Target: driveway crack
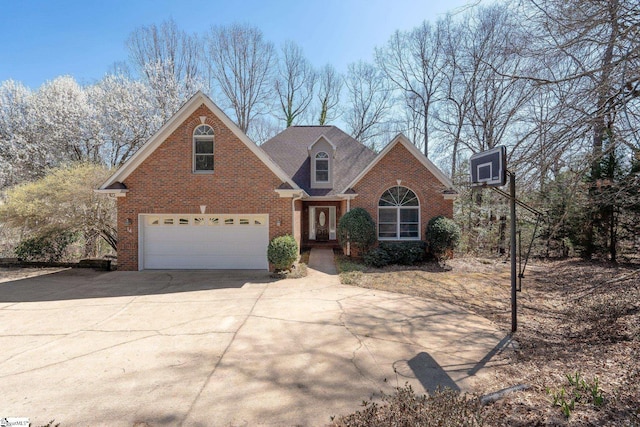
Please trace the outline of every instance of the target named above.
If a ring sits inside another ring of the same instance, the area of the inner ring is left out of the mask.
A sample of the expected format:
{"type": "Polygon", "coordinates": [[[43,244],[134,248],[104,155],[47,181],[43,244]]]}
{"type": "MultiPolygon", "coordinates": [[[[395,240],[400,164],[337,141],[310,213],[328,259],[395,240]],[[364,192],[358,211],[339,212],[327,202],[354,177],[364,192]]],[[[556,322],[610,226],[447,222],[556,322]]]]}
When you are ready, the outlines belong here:
{"type": "Polygon", "coordinates": [[[245,318],[232,335],[230,340],[200,388],[184,416],[177,426],[183,426],[185,422],[193,410],[195,405],[210,382],[218,367],[224,358],[226,354],[235,341],[238,334],[243,328],[249,318],[251,318],[256,306],[263,296],[266,291],[269,287],[268,283],[262,290],[254,302],[245,318]]]}

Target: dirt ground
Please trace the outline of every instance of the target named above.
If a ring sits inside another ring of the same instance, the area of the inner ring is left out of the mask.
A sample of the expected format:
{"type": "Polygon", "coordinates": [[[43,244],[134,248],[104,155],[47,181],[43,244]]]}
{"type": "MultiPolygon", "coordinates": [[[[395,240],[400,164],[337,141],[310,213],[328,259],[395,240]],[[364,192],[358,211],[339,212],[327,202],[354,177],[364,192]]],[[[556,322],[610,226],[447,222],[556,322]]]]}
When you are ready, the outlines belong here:
{"type": "MultiPolygon", "coordinates": [[[[483,395],[521,384],[529,386],[527,390],[510,393],[485,409],[487,424],[498,426],[559,425],[587,425],[640,426],[640,265],[617,265],[577,260],[537,261],[528,266],[518,298],[518,331],[512,336],[517,349],[498,353],[494,356],[492,372],[477,381],[477,393],[483,395]]],[[[432,263],[418,267],[390,267],[381,270],[367,269],[342,273],[343,281],[354,285],[432,298],[459,305],[494,322],[507,333],[511,330],[510,265],[500,260],[464,259],[449,260],[444,268],[432,263]]]]}

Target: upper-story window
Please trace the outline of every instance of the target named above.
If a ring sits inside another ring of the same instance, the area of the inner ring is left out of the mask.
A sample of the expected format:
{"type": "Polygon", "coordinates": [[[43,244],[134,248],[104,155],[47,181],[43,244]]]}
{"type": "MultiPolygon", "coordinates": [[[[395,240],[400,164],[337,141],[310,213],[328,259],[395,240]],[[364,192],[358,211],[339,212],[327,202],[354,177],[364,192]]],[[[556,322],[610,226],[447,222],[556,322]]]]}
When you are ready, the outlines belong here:
{"type": "Polygon", "coordinates": [[[325,152],[318,152],[315,157],[315,181],[318,182],[325,182],[323,183],[329,182],[329,155],[325,152]]]}
{"type": "Polygon", "coordinates": [[[193,135],[193,166],[194,172],[213,172],[214,168],[214,133],[211,126],[203,124],[195,128],[193,135]]]}

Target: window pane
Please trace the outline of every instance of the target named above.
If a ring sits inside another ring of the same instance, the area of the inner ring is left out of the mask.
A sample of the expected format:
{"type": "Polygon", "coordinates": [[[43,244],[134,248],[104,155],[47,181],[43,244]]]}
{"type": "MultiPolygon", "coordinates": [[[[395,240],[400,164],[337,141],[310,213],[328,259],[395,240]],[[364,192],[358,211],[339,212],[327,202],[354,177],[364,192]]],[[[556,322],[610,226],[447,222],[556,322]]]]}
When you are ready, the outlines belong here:
{"type": "Polygon", "coordinates": [[[394,225],[397,221],[397,211],[396,207],[391,209],[379,209],[379,222],[382,223],[394,223],[394,225]]]}
{"type": "Polygon", "coordinates": [[[316,163],[316,170],[319,171],[328,171],[328,161],[326,160],[317,160],[316,163]]]}
{"type": "Polygon", "coordinates": [[[400,237],[405,238],[415,238],[419,237],[418,228],[418,224],[402,224],[401,222],[400,227],[400,237]]]}
{"type": "Polygon", "coordinates": [[[316,155],[316,159],[326,159],[328,158],[328,154],[324,152],[320,152],[316,155]]]}
{"type": "Polygon", "coordinates": [[[378,234],[379,238],[396,238],[396,225],[394,224],[379,224],[379,232],[378,234]]]}
{"type": "Polygon", "coordinates": [[[214,147],[213,140],[196,140],[196,154],[212,154],[213,152],[214,147]]]}
{"type": "Polygon", "coordinates": [[[418,209],[408,208],[401,208],[400,211],[400,219],[401,223],[410,222],[416,223],[419,222],[419,213],[418,209]]]}
{"type": "Polygon", "coordinates": [[[210,155],[196,155],[195,168],[196,171],[214,171],[214,156],[210,155]]]}
{"type": "Polygon", "coordinates": [[[417,197],[414,192],[405,187],[392,187],[383,193],[379,201],[379,206],[419,206],[419,203],[417,197]]]}
{"type": "Polygon", "coordinates": [[[194,132],[194,135],[213,135],[213,130],[210,126],[206,125],[201,125],[197,127],[194,132]]]}
{"type": "Polygon", "coordinates": [[[417,206],[420,204],[419,203],[417,198],[413,192],[409,192],[406,196],[402,203],[403,206],[417,206]]]}
{"type": "Polygon", "coordinates": [[[319,182],[328,182],[328,171],[321,171],[317,170],[316,173],[316,181],[319,182]]]}

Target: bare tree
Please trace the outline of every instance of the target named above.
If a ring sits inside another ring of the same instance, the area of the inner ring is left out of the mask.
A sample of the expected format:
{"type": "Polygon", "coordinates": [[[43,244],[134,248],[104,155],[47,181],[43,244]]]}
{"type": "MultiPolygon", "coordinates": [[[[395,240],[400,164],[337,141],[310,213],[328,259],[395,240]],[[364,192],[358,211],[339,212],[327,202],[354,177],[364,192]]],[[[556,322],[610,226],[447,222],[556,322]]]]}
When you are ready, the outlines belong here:
{"type": "Polygon", "coordinates": [[[441,33],[438,26],[434,28],[425,20],[421,25],[410,31],[406,32],[396,31],[383,49],[376,49],[376,62],[386,75],[401,91],[405,92],[406,107],[418,115],[421,119],[421,131],[423,139],[423,150],[426,157],[429,152],[429,127],[431,108],[436,99],[438,89],[444,76],[440,65],[441,45],[441,33]]]}
{"type": "Polygon", "coordinates": [[[313,98],[315,85],[317,77],[315,72],[309,61],[304,57],[302,49],[298,45],[291,41],[286,41],[282,48],[282,56],[279,61],[278,72],[274,84],[280,105],[281,111],[283,115],[282,119],[286,122],[286,127],[290,127],[294,122],[298,118],[305,113],[313,98]]]}
{"type": "Polygon", "coordinates": [[[237,123],[244,132],[248,132],[252,119],[264,112],[270,101],[271,95],[272,69],[275,65],[276,57],[275,50],[272,43],[264,40],[262,32],[257,27],[235,24],[227,27],[213,27],[209,33],[206,41],[207,59],[211,76],[219,90],[225,98],[226,104],[235,114],[237,123]]]}
{"type": "Polygon", "coordinates": [[[154,94],[156,103],[163,116],[164,120],[168,119],[180,106],[184,102],[197,91],[204,88],[204,82],[200,70],[202,46],[200,41],[196,36],[190,35],[179,29],[175,21],[171,19],[158,26],[154,25],[141,27],[133,31],[127,41],[127,45],[131,60],[138,72],[150,86],[154,94]]]}
{"type": "Polygon", "coordinates": [[[387,133],[388,128],[385,127],[391,108],[392,92],[388,82],[381,71],[371,64],[361,61],[349,65],[345,82],[348,92],[348,97],[345,118],[347,129],[351,136],[363,143],[369,142],[370,146],[374,149],[378,138],[387,133]]]}
{"type": "Polygon", "coordinates": [[[280,123],[272,117],[268,115],[256,116],[252,121],[252,124],[249,135],[256,144],[260,145],[284,130],[282,128],[282,123],[280,123]]]}
{"type": "Polygon", "coordinates": [[[450,153],[452,179],[456,176],[459,157],[458,153],[461,147],[466,118],[471,107],[471,99],[470,88],[466,80],[467,73],[465,67],[463,44],[465,38],[471,37],[471,31],[467,25],[454,21],[453,16],[448,16],[438,23],[441,34],[442,61],[441,65],[444,77],[440,86],[440,101],[436,107],[434,117],[436,121],[436,127],[443,135],[446,146],[445,151],[450,153]]]}
{"type": "Polygon", "coordinates": [[[583,255],[589,257],[601,247],[607,247],[611,261],[616,261],[620,214],[634,211],[625,205],[631,194],[637,195],[637,189],[629,191],[628,183],[635,183],[633,160],[625,162],[624,158],[637,158],[640,151],[640,140],[637,129],[640,107],[640,6],[633,0],[587,1],[530,0],[525,11],[535,26],[538,43],[532,47],[532,53],[544,67],[540,73],[530,75],[531,80],[548,90],[556,90],[564,94],[557,106],[572,113],[557,134],[558,139],[562,138],[575,151],[582,152],[587,160],[583,166],[590,182],[588,205],[583,208],[590,213],[585,219],[583,255]]]}
{"type": "Polygon", "coordinates": [[[338,115],[338,107],[340,100],[340,95],[343,84],[343,79],[332,65],[328,64],[323,67],[318,76],[319,84],[318,92],[317,94],[320,105],[318,124],[323,125],[336,119],[338,115]]]}

